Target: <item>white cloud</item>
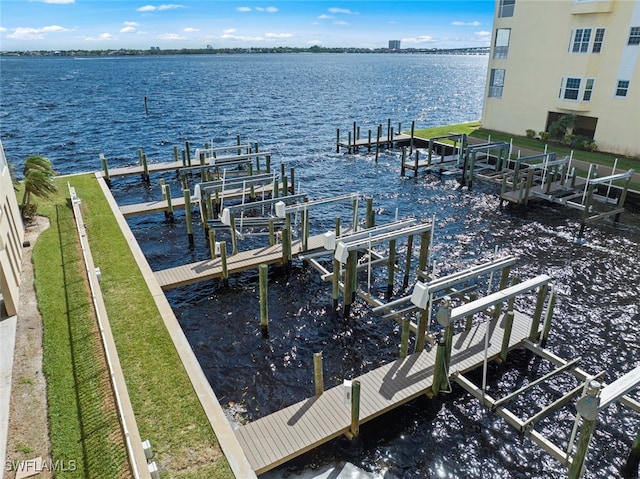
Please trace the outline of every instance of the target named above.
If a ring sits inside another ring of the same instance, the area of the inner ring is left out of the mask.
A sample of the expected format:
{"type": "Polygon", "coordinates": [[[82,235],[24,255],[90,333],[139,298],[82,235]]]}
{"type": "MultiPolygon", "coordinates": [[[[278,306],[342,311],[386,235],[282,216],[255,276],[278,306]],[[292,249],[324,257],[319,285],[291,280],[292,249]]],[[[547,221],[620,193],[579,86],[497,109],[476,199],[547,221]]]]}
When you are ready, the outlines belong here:
{"type": "Polygon", "coordinates": [[[13,33],[8,34],[7,38],[13,39],[26,40],[40,40],[45,38],[45,34],[48,33],[65,32],[70,30],[57,25],[53,25],[51,26],[46,26],[42,28],[38,29],[29,27],[19,27],[14,29],[13,33]]]}
{"type": "Polygon", "coordinates": [[[334,17],[329,15],[323,14],[317,17],[317,18],[321,20],[330,20],[336,18],[334,17]]]}
{"type": "Polygon", "coordinates": [[[292,38],[294,35],[290,33],[267,33],[264,35],[268,38],[275,38],[279,39],[288,38],[292,38]]]}
{"type": "Polygon", "coordinates": [[[254,41],[259,42],[264,41],[264,37],[255,37],[251,36],[235,35],[236,29],[227,29],[223,31],[223,35],[219,38],[226,40],[241,41],[249,42],[247,41],[254,41]]]}
{"type": "Polygon", "coordinates": [[[75,3],[75,0],[29,0],[32,1],[38,1],[43,3],[54,4],[71,4],[75,3]]]}
{"type": "Polygon", "coordinates": [[[137,8],[136,11],[141,12],[146,12],[161,11],[185,8],[185,5],[173,4],[163,4],[158,6],[150,5],[146,5],[142,7],[137,8]]]}
{"type": "Polygon", "coordinates": [[[137,22],[133,22],[125,21],[124,23],[124,27],[120,29],[120,33],[132,33],[136,32],[136,28],[139,24],[137,22]]]}
{"type": "Polygon", "coordinates": [[[198,28],[188,27],[187,26],[184,30],[184,32],[188,33],[192,33],[200,31],[198,28]]]}
{"type": "Polygon", "coordinates": [[[223,30],[223,35],[230,35],[236,32],[236,29],[227,29],[223,30]]]}
{"type": "Polygon", "coordinates": [[[417,37],[403,38],[400,42],[412,44],[431,43],[435,41],[432,36],[424,35],[422,36],[417,37]]]}
{"type": "Polygon", "coordinates": [[[86,37],[85,40],[86,41],[96,42],[101,41],[109,41],[113,40],[113,38],[111,34],[107,33],[103,33],[97,37],[86,37]]]}
{"type": "Polygon", "coordinates": [[[474,32],[474,34],[482,38],[492,37],[491,36],[491,32],[487,31],[477,31],[479,32],[474,32]]]}
{"type": "Polygon", "coordinates": [[[328,9],[329,12],[335,14],[358,14],[355,12],[350,11],[352,10],[347,9],[333,7],[328,9]]]}
{"type": "Polygon", "coordinates": [[[348,24],[347,22],[340,20],[338,21],[336,21],[332,24],[342,26],[347,26],[348,24]]]}
{"type": "Polygon", "coordinates": [[[278,10],[276,7],[270,6],[266,8],[258,7],[256,7],[256,10],[262,12],[272,13],[276,13],[278,10]]]}
{"type": "Polygon", "coordinates": [[[178,34],[171,33],[167,33],[165,34],[159,35],[158,39],[173,41],[181,41],[186,40],[186,37],[182,36],[178,34]]]}
{"type": "Polygon", "coordinates": [[[239,12],[251,12],[253,8],[244,6],[245,7],[238,7],[236,10],[239,12]]]}
{"type": "Polygon", "coordinates": [[[0,27],[0,32],[5,32],[8,30],[4,27],[0,27]]]}
{"type": "Polygon", "coordinates": [[[468,22],[457,21],[453,21],[452,23],[451,21],[451,25],[456,26],[479,26],[482,24],[478,21],[468,22]]]}

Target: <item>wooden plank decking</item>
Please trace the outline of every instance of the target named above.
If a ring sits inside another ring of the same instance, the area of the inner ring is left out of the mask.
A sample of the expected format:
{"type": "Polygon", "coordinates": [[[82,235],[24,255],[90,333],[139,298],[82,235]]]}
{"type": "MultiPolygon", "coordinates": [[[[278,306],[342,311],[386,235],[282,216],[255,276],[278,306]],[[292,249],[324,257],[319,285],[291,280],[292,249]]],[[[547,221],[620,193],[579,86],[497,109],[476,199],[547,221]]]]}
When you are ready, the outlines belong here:
{"type": "MultiPolygon", "coordinates": [[[[209,279],[222,278],[222,262],[220,258],[216,258],[192,263],[162,270],[155,272],[155,276],[162,289],[166,290],[190,284],[209,279]]],[[[227,266],[229,275],[256,268],[261,264],[273,264],[282,262],[282,244],[240,252],[227,258],[227,266]]],[[[317,250],[323,249],[323,235],[309,237],[307,253],[317,250]]],[[[292,242],[292,256],[296,256],[303,252],[301,240],[292,242]]],[[[328,256],[333,253],[331,251],[327,251],[328,256]]]]}
{"type": "MultiPolygon", "coordinates": [[[[261,474],[328,441],[345,433],[350,429],[351,419],[350,404],[343,403],[343,386],[339,385],[325,391],[322,395],[309,398],[243,426],[234,431],[255,473],[261,474]]],[[[436,347],[392,362],[356,378],[361,383],[360,424],[366,422],[427,392],[431,388],[435,361],[436,347]]],[[[450,371],[450,375],[463,374],[483,365],[485,333],[488,325],[490,334],[488,356],[490,360],[499,354],[504,333],[503,318],[475,325],[471,330],[454,335],[450,371]]],[[[532,319],[516,311],[509,344],[511,349],[518,347],[528,337],[532,319]]]]}
{"type": "MultiPolygon", "coordinates": [[[[124,205],[119,207],[121,213],[126,217],[156,212],[165,211],[169,208],[167,200],[157,200],[154,201],[128,205],[124,205]]],[[[228,189],[224,191],[223,200],[238,200],[244,197],[249,201],[250,189],[235,188],[233,189],[228,189]]],[[[261,197],[264,195],[271,195],[273,188],[273,184],[254,187],[254,193],[256,197],[261,197]]],[[[184,196],[172,197],[172,207],[175,209],[184,208],[185,204],[184,196]]],[[[192,197],[191,200],[192,205],[197,205],[198,201],[192,197]]],[[[282,183],[278,188],[282,189],[282,183]]]]}

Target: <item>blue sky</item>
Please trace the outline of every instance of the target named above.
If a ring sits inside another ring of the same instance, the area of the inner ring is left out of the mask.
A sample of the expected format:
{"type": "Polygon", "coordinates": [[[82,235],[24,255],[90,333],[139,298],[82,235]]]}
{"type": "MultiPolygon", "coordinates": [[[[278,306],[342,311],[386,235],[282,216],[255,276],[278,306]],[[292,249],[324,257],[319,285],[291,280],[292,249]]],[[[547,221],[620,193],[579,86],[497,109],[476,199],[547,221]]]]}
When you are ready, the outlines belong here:
{"type": "Polygon", "coordinates": [[[298,46],[385,48],[391,39],[401,40],[403,48],[450,48],[489,45],[492,27],[494,0],[420,0],[400,1],[364,0],[348,1],[252,1],[170,0],[165,3],[123,0],[1,0],[0,5],[0,51],[147,48],[154,46],[165,48],[203,48],[210,44],[214,48],[298,46]]]}

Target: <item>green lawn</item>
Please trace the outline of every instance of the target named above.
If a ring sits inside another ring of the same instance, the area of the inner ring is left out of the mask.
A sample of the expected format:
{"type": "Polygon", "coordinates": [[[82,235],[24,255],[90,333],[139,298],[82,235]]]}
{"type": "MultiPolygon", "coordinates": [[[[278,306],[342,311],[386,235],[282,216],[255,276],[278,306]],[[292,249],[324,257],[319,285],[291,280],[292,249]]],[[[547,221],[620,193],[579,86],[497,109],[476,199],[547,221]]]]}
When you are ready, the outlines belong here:
{"type": "Polygon", "coordinates": [[[41,200],[38,213],[51,218],[52,228],[40,236],[34,250],[37,296],[44,320],[45,348],[45,371],[47,376],[53,459],[67,460],[77,458],[84,468],[83,473],[72,477],[115,477],[126,461],[122,444],[117,440],[110,446],[109,439],[116,436],[117,418],[113,410],[101,411],[101,405],[108,390],[104,379],[105,369],[98,366],[95,327],[72,211],[66,202],[67,181],[73,185],[82,201],[84,219],[95,263],[102,273],[101,286],[120,360],[142,439],[150,439],[163,477],[229,478],[233,475],[188,378],[150,293],[93,174],[58,179],[60,192],[51,204],[41,200]],[[85,323],[84,330],[75,330],[85,323]]]}

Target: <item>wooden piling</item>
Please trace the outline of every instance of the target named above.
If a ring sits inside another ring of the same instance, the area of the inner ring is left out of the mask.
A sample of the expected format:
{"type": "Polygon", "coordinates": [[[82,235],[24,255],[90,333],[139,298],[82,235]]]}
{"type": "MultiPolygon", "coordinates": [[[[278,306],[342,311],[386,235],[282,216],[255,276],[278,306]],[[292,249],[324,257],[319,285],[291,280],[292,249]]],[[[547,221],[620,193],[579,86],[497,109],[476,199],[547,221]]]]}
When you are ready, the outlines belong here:
{"type": "Polygon", "coordinates": [[[367,229],[371,228],[375,226],[375,220],[373,208],[373,198],[371,197],[367,197],[366,200],[366,227],[367,229]]]}
{"type": "Polygon", "coordinates": [[[344,317],[347,318],[350,316],[350,312],[351,306],[355,299],[356,292],[355,289],[357,270],[357,250],[349,252],[345,268],[344,295],[344,317]]]}
{"type": "Polygon", "coordinates": [[[166,184],[165,186],[167,205],[167,216],[172,222],[174,218],[174,214],[172,202],[172,198],[170,184],[166,184]]]}
{"type": "Polygon", "coordinates": [[[336,153],[339,153],[340,151],[340,130],[341,129],[337,128],[336,137],[336,153]]]}
{"type": "Polygon", "coordinates": [[[189,141],[186,141],[185,144],[185,148],[187,164],[188,166],[192,166],[191,163],[191,156],[190,145],[189,141]]]}
{"type": "Polygon", "coordinates": [[[268,337],[268,264],[261,264],[259,267],[259,282],[260,304],[260,325],[263,337],[268,337]]]}
{"type": "Polygon", "coordinates": [[[426,308],[420,312],[420,317],[418,321],[418,324],[416,336],[416,344],[415,342],[414,352],[420,352],[424,350],[425,346],[425,336],[427,327],[428,317],[428,312],[426,308]]]}
{"type": "Polygon", "coordinates": [[[396,240],[394,239],[389,241],[389,246],[388,269],[388,275],[387,286],[386,297],[390,299],[393,294],[394,282],[395,269],[396,251],[396,240]]]}
{"type": "MultiPolygon", "coordinates": [[[[499,286],[499,290],[504,290],[507,286],[509,276],[511,267],[507,266],[502,270],[500,282],[499,286]]],[[[495,307],[494,313],[493,314],[493,318],[496,319],[500,316],[502,309],[502,303],[498,303],[495,307]]]]}
{"type": "Polygon", "coordinates": [[[368,142],[367,144],[368,150],[366,151],[370,152],[371,150],[371,146],[372,142],[371,141],[372,137],[372,133],[370,129],[368,131],[368,142]]]}
{"type": "Polygon", "coordinates": [[[429,231],[421,233],[419,260],[419,264],[418,267],[421,272],[427,273],[427,263],[429,251],[431,237],[431,233],[429,231]]]}
{"type": "Polygon", "coordinates": [[[110,189],[111,186],[111,182],[109,174],[108,166],[107,161],[104,154],[100,152],[100,158],[102,169],[103,169],[105,182],[110,189]]]}
{"type": "Polygon", "coordinates": [[[354,380],[352,383],[351,422],[350,431],[352,439],[359,435],[359,427],[360,405],[360,381],[354,380]]]}
{"type": "Polygon", "coordinates": [[[150,183],[150,178],[148,164],[147,158],[146,154],[142,154],[142,163],[144,172],[143,177],[144,181],[148,184],[150,183]]]}
{"type": "Polygon", "coordinates": [[[553,312],[555,306],[556,296],[552,287],[550,290],[550,295],[548,303],[544,321],[543,330],[540,337],[540,346],[545,347],[550,332],[553,312]]]}
{"type": "Polygon", "coordinates": [[[323,393],[324,389],[323,384],[323,359],[322,352],[318,352],[313,354],[314,372],[315,395],[319,396],[323,393]]]}
{"type": "Polygon", "coordinates": [[[179,160],[179,151],[178,146],[174,145],[173,148],[173,152],[174,162],[178,162],[179,160]]]}
{"type": "MultiPolygon", "coordinates": [[[[351,154],[352,152],[352,133],[353,132],[349,131],[348,136],[348,154],[351,154]]],[[[355,152],[355,147],[354,150],[355,152]]]]}
{"type": "Polygon", "coordinates": [[[408,354],[408,345],[410,330],[410,322],[408,318],[403,318],[402,321],[401,337],[400,356],[402,358],[406,358],[408,354]]]}
{"type": "Polygon", "coordinates": [[[437,346],[435,364],[434,368],[433,379],[431,389],[431,395],[434,397],[438,397],[442,384],[446,378],[445,374],[445,356],[446,342],[444,337],[441,337],[439,341],[437,346]]]}
{"type": "MultiPolygon", "coordinates": [[[[415,125],[415,121],[412,121],[411,125],[410,144],[410,152],[413,152],[414,148],[414,139],[415,125]]],[[[417,159],[418,157],[416,155],[416,172],[417,170],[417,159]]],[[[401,133],[400,126],[399,127],[398,133],[401,133]]]]}
{"type": "Polygon", "coordinates": [[[335,237],[338,238],[341,234],[341,219],[340,217],[336,217],[335,220],[335,237]]]}
{"type": "Polygon", "coordinates": [[[290,225],[282,230],[282,245],[283,265],[284,269],[288,271],[290,269],[291,261],[291,234],[290,225]]]}
{"type": "MultiPolygon", "coordinates": [[[[505,315],[504,322],[504,331],[503,338],[500,355],[499,356],[500,361],[502,362],[506,361],[509,345],[510,338],[513,326],[514,316],[514,305],[515,297],[509,299],[508,304],[508,309],[505,315]]],[[[518,284],[521,281],[517,278],[514,278],[512,285],[518,284]]]]}
{"type": "Polygon", "coordinates": [[[582,414],[582,425],[577,443],[576,451],[568,471],[568,479],[579,479],[582,475],[582,471],[591,438],[593,434],[596,424],[598,411],[597,406],[598,397],[600,389],[600,384],[596,381],[591,381],[586,395],[578,401],[587,400],[596,402],[594,411],[588,411],[593,414],[582,414]]]}
{"type": "Polygon", "coordinates": [[[274,218],[269,218],[269,225],[268,223],[269,229],[269,245],[274,247],[275,243],[275,235],[274,218]]]}
{"type": "Polygon", "coordinates": [[[529,336],[529,340],[533,342],[537,341],[541,316],[548,289],[548,285],[542,285],[538,291],[534,313],[532,317],[532,321],[529,336]]]}
{"type": "Polygon", "coordinates": [[[402,146],[401,151],[401,176],[405,176],[406,174],[405,159],[406,161],[406,150],[404,146],[402,146]]]}
{"type": "Polygon", "coordinates": [[[284,197],[288,196],[288,183],[287,176],[283,176],[282,179],[282,196],[284,197]]]}
{"type": "Polygon", "coordinates": [[[388,149],[391,145],[392,139],[391,119],[389,118],[387,122],[387,147],[388,149]]]}
{"type": "Polygon", "coordinates": [[[186,222],[188,238],[189,243],[190,247],[194,246],[193,228],[192,221],[191,201],[190,190],[186,188],[183,192],[185,202],[186,222]]]}
{"type": "Polygon", "coordinates": [[[149,114],[148,103],[147,98],[148,97],[144,96],[144,105],[146,116],[150,115],[149,114]]]}
{"type": "Polygon", "coordinates": [[[235,217],[233,213],[231,213],[230,216],[231,237],[232,243],[232,255],[234,255],[238,253],[238,248],[236,228],[235,217]]]}
{"type": "Polygon", "coordinates": [[[380,139],[382,132],[382,125],[378,125],[377,134],[376,146],[375,163],[379,162],[378,161],[380,146],[380,139]]]}
{"type": "Polygon", "coordinates": [[[227,255],[226,242],[219,242],[219,249],[221,257],[222,272],[223,286],[228,288],[229,284],[229,275],[227,263],[227,255]]]}
{"type": "Polygon", "coordinates": [[[333,267],[332,290],[332,303],[333,311],[337,311],[338,307],[339,299],[339,284],[340,278],[341,264],[339,260],[333,258],[333,267]]]}
{"type": "Polygon", "coordinates": [[[295,171],[294,167],[291,167],[290,170],[290,178],[289,176],[290,182],[290,192],[293,194],[295,194],[295,171]]]}
{"type": "Polygon", "coordinates": [[[355,121],[353,123],[353,152],[354,154],[357,150],[357,146],[356,145],[357,137],[356,135],[357,125],[355,121]]]}
{"type": "Polygon", "coordinates": [[[216,246],[215,237],[215,229],[212,228],[208,230],[208,237],[209,241],[210,253],[212,259],[216,259],[217,256],[215,246],[216,246]]]}
{"type": "Polygon", "coordinates": [[[411,267],[412,254],[413,242],[413,235],[409,235],[407,238],[407,248],[406,253],[404,273],[403,280],[403,289],[406,289],[408,286],[411,267]]]}

